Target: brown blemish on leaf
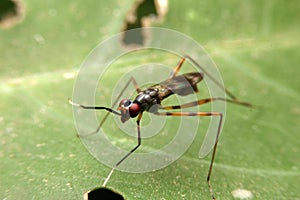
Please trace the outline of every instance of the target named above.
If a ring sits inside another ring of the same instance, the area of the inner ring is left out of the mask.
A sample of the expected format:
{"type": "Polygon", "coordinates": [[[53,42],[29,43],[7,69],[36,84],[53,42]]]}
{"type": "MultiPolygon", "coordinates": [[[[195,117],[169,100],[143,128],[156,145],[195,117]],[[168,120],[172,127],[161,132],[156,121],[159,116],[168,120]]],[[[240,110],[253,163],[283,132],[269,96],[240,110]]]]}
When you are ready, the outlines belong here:
{"type": "Polygon", "coordinates": [[[0,28],[4,29],[8,29],[12,27],[22,20],[24,16],[25,11],[24,6],[21,0],[1,0],[0,3],[0,28]]]}
{"type": "MultiPolygon", "coordinates": [[[[168,8],[168,0],[138,0],[132,7],[129,11],[125,18],[124,27],[123,25],[122,31],[127,31],[132,29],[139,28],[147,27],[151,26],[153,22],[162,22],[163,19],[167,12],[168,8]]],[[[132,34],[124,33],[123,40],[122,38],[122,43],[126,46],[142,46],[145,44],[145,40],[149,37],[150,37],[149,33],[145,32],[145,30],[139,29],[140,32],[136,31],[134,35],[132,34]]]]}

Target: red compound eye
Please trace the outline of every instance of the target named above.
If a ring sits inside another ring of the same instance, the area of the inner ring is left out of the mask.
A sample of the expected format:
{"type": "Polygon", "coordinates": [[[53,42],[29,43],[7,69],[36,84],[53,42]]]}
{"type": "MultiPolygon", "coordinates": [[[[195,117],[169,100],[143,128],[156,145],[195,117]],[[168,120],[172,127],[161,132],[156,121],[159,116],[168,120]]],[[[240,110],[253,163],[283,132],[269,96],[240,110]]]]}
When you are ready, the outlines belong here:
{"type": "Polygon", "coordinates": [[[140,107],[137,103],[133,103],[129,108],[129,113],[131,118],[132,118],[136,117],[139,113],[140,111],[140,107]]]}

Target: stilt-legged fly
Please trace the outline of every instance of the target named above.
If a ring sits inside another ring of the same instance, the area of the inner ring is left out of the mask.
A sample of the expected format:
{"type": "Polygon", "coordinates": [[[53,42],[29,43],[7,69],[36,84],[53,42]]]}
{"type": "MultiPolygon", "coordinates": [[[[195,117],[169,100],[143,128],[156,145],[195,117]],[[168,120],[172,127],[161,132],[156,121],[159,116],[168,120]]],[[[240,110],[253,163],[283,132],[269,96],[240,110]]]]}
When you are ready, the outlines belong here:
{"type": "MultiPolygon", "coordinates": [[[[167,80],[151,86],[143,90],[138,85],[136,81],[133,77],[125,84],[124,88],[118,96],[115,102],[113,103],[112,108],[99,106],[87,106],[76,103],[69,100],[69,103],[76,107],[80,107],[84,109],[100,110],[104,110],[108,111],[98,128],[92,133],[97,133],[110,113],[120,116],[122,122],[124,123],[131,118],[137,118],[136,122],[137,128],[137,145],[125,155],[115,164],[115,168],[117,167],[137,149],[141,144],[141,139],[140,122],[145,111],[155,115],[164,116],[213,116],[219,118],[219,122],[216,136],[213,148],[212,156],[207,176],[207,182],[212,199],[215,199],[213,190],[210,181],[213,166],[218,142],[223,118],[223,114],[220,112],[187,112],[181,111],[177,112],[175,111],[169,112],[169,110],[175,110],[198,106],[214,101],[225,101],[231,103],[238,104],[243,106],[252,107],[251,103],[244,102],[239,100],[229,91],[220,84],[215,78],[205,71],[205,69],[189,56],[184,56],[175,67],[167,80]],[[172,95],[176,95],[185,96],[198,91],[197,84],[202,81],[205,75],[209,77],[218,87],[224,89],[229,98],[222,98],[216,97],[203,99],[179,105],[171,106],[162,106],[161,103],[164,99],[172,95]],[[137,95],[134,100],[128,99],[122,99],[119,103],[117,110],[113,109],[130,83],[134,85],[137,95]],[[178,75],[178,73],[186,59],[188,60],[202,70],[202,72],[192,72],[178,75]]],[[[107,182],[114,170],[113,168],[103,185],[105,186],[107,182]]]]}

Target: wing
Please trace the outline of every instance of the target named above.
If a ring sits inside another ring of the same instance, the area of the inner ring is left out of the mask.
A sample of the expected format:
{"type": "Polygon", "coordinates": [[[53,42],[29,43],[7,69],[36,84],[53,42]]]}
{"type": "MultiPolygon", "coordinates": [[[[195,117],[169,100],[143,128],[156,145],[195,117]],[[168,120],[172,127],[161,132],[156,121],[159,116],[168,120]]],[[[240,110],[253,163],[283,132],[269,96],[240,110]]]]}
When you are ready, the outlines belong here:
{"type": "Polygon", "coordinates": [[[198,92],[197,84],[202,80],[203,80],[203,73],[193,72],[192,73],[188,73],[181,75],[173,77],[175,78],[169,79],[158,84],[160,85],[168,89],[168,90],[172,91],[172,93],[184,96],[191,94],[195,92],[198,92]]]}

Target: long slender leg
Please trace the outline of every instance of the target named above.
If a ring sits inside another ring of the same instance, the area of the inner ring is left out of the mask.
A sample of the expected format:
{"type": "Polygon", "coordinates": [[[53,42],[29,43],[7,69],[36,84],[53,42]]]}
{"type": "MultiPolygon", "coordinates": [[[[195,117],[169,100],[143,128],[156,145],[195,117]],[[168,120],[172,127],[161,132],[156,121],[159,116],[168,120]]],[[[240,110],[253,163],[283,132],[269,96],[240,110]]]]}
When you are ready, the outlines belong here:
{"type": "Polygon", "coordinates": [[[118,111],[116,111],[111,108],[100,106],[88,106],[80,104],[74,102],[70,99],[68,99],[68,102],[72,105],[78,107],[80,107],[84,109],[99,110],[105,110],[109,112],[107,113],[112,113],[118,115],[122,116],[121,115],[118,111]]]}
{"type": "Polygon", "coordinates": [[[115,167],[119,166],[123,161],[127,158],[141,145],[141,141],[140,126],[140,121],[142,117],[143,113],[141,112],[140,112],[137,119],[136,124],[137,122],[137,134],[138,144],[128,153],[119,161],[116,163],[115,167]]]}
{"type": "Polygon", "coordinates": [[[223,118],[223,114],[219,112],[158,112],[154,113],[154,114],[162,116],[218,116],[219,118],[219,122],[217,132],[213,149],[212,156],[208,172],[207,177],[207,182],[210,192],[212,199],[215,199],[213,189],[210,180],[212,172],[214,161],[216,153],[217,147],[218,142],[221,129],[222,122],[223,118]]]}
{"type": "Polygon", "coordinates": [[[222,98],[216,97],[218,98],[209,98],[203,99],[196,101],[190,102],[185,104],[179,105],[168,106],[160,107],[160,109],[167,110],[179,109],[192,107],[205,104],[214,101],[225,101],[231,103],[240,105],[249,107],[253,107],[253,105],[249,103],[240,101],[235,99],[228,99],[222,98]]]}
{"type": "Polygon", "coordinates": [[[227,95],[234,100],[237,100],[236,96],[231,93],[228,89],[224,88],[225,87],[210,74],[198,63],[191,57],[187,55],[186,55],[183,57],[189,60],[195,65],[198,67],[211,79],[219,88],[224,89],[227,95]]]}
{"type": "MultiPolygon", "coordinates": [[[[187,55],[184,55],[173,70],[169,77],[169,79],[171,79],[175,77],[181,68],[186,59],[190,60],[191,62],[199,68],[221,89],[224,89],[225,92],[231,99],[232,100],[226,99],[227,102],[229,102],[242,105],[249,107],[256,107],[252,105],[252,104],[238,100],[236,96],[227,89],[217,80],[210,74],[198,63],[191,57],[187,55]]],[[[221,99],[220,97],[219,99],[221,99]]]]}
{"type": "MultiPolygon", "coordinates": [[[[80,107],[84,109],[97,110],[104,110],[109,111],[106,114],[107,117],[110,113],[121,116],[121,112],[120,114],[119,112],[114,110],[111,108],[100,106],[88,106],[80,104],[74,102],[70,99],[68,99],[68,102],[72,105],[78,107],[80,107]]],[[[91,135],[92,135],[98,132],[102,124],[100,122],[100,124],[96,130],[97,131],[94,131],[90,133],[84,135],[85,137],[91,135]]],[[[78,133],[77,136],[79,137],[78,133]]]]}
{"type": "Polygon", "coordinates": [[[175,77],[179,71],[183,64],[186,58],[184,57],[182,57],[178,64],[176,66],[171,73],[169,77],[169,79],[171,79],[175,77]]]}
{"type": "MultiPolygon", "coordinates": [[[[138,93],[142,91],[139,87],[136,81],[132,76],[129,81],[124,85],[124,87],[113,103],[112,106],[112,108],[118,103],[124,92],[128,87],[131,82],[132,82],[135,88],[136,92],[138,92],[138,93]]],[[[121,114],[115,111],[116,112],[107,112],[104,117],[99,124],[96,130],[90,133],[84,135],[85,137],[88,136],[92,135],[98,132],[106,120],[109,114],[112,113],[120,115],[121,114]]],[[[103,107],[91,106],[87,106],[79,104],[72,102],[69,98],[69,103],[75,106],[80,107],[84,109],[95,109],[93,110],[100,109],[104,109],[108,111],[113,109],[109,108],[103,107]]]]}
{"type": "Polygon", "coordinates": [[[140,127],[140,121],[142,117],[143,113],[141,113],[143,112],[139,113],[136,123],[137,123],[137,134],[138,144],[130,151],[115,164],[114,168],[112,168],[112,169],[105,180],[102,186],[105,187],[111,176],[115,169],[116,168],[127,158],[135,151],[136,151],[141,144],[141,140],[140,127]]]}

